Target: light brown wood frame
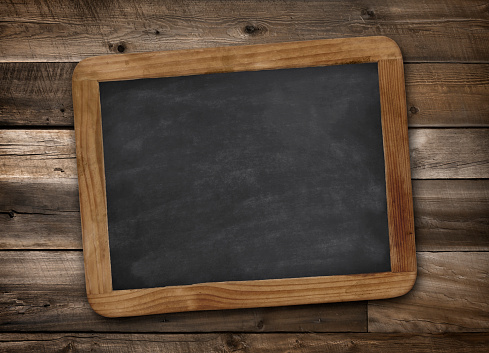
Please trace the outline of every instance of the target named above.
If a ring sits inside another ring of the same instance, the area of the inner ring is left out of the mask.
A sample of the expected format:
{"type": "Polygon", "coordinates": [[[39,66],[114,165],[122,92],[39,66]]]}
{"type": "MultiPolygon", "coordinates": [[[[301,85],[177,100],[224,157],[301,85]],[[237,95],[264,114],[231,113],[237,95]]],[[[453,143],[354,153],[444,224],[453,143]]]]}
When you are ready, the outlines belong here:
{"type": "Polygon", "coordinates": [[[366,300],[388,298],[403,295],[411,289],[416,279],[416,262],[412,197],[408,141],[408,131],[402,54],[396,43],[387,37],[366,37],[241,46],[104,56],[85,59],[78,64],[73,74],[73,95],[79,187],[86,285],[88,300],[93,309],[101,315],[109,317],[132,316],[174,312],[276,306],[366,300]],[[391,272],[251,281],[233,281],[133,290],[113,290],[110,262],[99,86],[99,82],[244,71],[251,71],[361,63],[378,62],[378,67],[385,166],[391,272]]]}

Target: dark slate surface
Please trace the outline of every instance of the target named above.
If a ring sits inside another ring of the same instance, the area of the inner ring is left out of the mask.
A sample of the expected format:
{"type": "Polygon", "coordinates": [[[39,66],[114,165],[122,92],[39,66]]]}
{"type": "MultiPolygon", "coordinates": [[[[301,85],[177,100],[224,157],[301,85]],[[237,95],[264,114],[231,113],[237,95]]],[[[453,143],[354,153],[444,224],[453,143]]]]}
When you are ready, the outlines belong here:
{"type": "Polygon", "coordinates": [[[114,290],[221,281],[300,277],[390,271],[385,182],[377,67],[376,63],[337,66],[110,82],[100,83],[108,207],[109,240],[114,290]]]}

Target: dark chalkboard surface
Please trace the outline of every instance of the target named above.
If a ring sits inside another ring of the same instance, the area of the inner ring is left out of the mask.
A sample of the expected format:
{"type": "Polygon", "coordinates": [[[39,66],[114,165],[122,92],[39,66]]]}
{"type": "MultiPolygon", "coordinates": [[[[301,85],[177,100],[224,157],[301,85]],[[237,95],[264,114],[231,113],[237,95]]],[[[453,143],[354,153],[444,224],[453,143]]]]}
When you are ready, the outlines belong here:
{"type": "Polygon", "coordinates": [[[100,91],[112,284],[114,290],[158,287],[210,282],[253,280],[367,273],[390,271],[385,172],[377,63],[215,74],[107,82],[100,82],[100,91]]]}

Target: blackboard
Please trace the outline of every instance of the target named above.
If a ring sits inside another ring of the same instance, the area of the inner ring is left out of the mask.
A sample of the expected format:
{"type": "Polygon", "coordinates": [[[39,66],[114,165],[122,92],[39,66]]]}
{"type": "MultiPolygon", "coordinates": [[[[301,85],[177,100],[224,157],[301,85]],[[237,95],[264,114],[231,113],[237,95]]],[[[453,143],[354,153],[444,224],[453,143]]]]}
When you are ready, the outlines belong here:
{"type": "Polygon", "coordinates": [[[376,63],[331,66],[118,81],[100,83],[110,253],[113,289],[130,289],[211,282],[255,280],[349,274],[390,271],[389,245],[378,72],[376,63]]]}
{"type": "Polygon", "coordinates": [[[104,316],[129,316],[182,311],[287,305],[387,298],[404,294],[413,286],[416,276],[413,214],[402,56],[397,45],[385,36],[134,54],[89,58],[78,64],[73,75],[73,93],[83,245],[88,300],[95,311],[104,316]]]}

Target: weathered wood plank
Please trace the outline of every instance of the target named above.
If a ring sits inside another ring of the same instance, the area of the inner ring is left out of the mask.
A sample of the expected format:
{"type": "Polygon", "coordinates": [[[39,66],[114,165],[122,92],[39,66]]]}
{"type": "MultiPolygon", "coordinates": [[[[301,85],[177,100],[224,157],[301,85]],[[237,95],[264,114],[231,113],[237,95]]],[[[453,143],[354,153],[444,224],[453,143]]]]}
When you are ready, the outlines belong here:
{"type": "Polygon", "coordinates": [[[369,332],[429,332],[433,333],[450,332],[489,332],[489,252],[442,252],[440,253],[418,253],[418,279],[413,289],[405,296],[394,299],[374,301],[369,302],[368,310],[369,324],[369,332]]]}
{"type": "Polygon", "coordinates": [[[424,251],[489,250],[489,180],[413,180],[413,192],[416,235],[416,244],[418,251],[424,251]]]}
{"type": "MultiPolygon", "coordinates": [[[[75,179],[37,179],[39,180],[0,181],[0,249],[81,249],[81,234],[77,183],[75,179]]],[[[414,180],[413,185],[416,237],[416,244],[418,251],[489,250],[489,180],[414,180]]]]}
{"type": "MultiPolygon", "coordinates": [[[[485,64],[405,64],[405,74],[409,122],[410,126],[426,127],[489,126],[489,65],[485,64]]],[[[42,126],[73,126],[73,111],[71,91],[71,77],[76,63],[0,63],[0,125],[7,126],[33,125],[42,126]]]]}
{"type": "Polygon", "coordinates": [[[217,46],[328,38],[380,35],[389,36],[398,42],[407,61],[444,61],[487,62],[489,57],[488,6],[484,0],[430,2],[419,0],[407,2],[380,0],[370,5],[354,2],[332,1],[295,1],[282,2],[244,1],[199,1],[191,0],[175,2],[167,1],[156,4],[150,1],[107,1],[101,4],[83,0],[75,3],[65,0],[54,4],[47,2],[0,2],[1,21],[0,26],[0,56],[3,61],[76,61],[89,56],[121,52],[137,52],[217,46]]]}
{"type": "Polygon", "coordinates": [[[339,332],[343,331],[366,332],[366,302],[361,302],[252,309],[181,313],[130,318],[109,319],[98,315],[90,308],[86,296],[82,253],[78,251],[7,251],[0,254],[0,331],[105,331],[128,332],[206,332],[229,331],[252,332],[276,332],[280,331],[299,332],[339,332]]]}
{"type": "Polygon", "coordinates": [[[489,65],[479,64],[406,64],[405,68],[405,75],[409,124],[411,127],[418,126],[444,127],[459,126],[489,126],[489,65]]]}
{"type": "Polygon", "coordinates": [[[78,188],[76,179],[40,179],[34,180],[30,179],[22,180],[11,182],[0,181],[0,249],[82,249],[79,206],[78,199],[78,188]]]}
{"type": "Polygon", "coordinates": [[[70,130],[0,130],[0,180],[5,180],[13,178],[47,178],[56,179],[77,178],[75,148],[74,131],[70,130]]]}
{"type": "Polygon", "coordinates": [[[364,334],[360,333],[352,334],[327,333],[317,334],[306,333],[240,334],[233,333],[211,334],[104,334],[50,333],[9,333],[0,336],[0,350],[11,352],[76,352],[80,351],[115,352],[248,352],[302,352],[317,353],[328,352],[363,352],[382,353],[401,352],[422,353],[426,352],[435,353],[471,353],[486,352],[489,344],[489,334],[483,333],[448,334],[440,335],[404,334],[364,334]]]}
{"type": "Polygon", "coordinates": [[[13,125],[20,125],[73,126],[73,107],[71,93],[71,77],[76,63],[0,63],[0,125],[4,126],[13,125]]]}
{"type": "MultiPolygon", "coordinates": [[[[456,179],[489,178],[489,129],[485,128],[471,129],[432,129],[412,128],[410,134],[411,171],[413,179],[442,179],[449,178],[456,179]]],[[[0,180],[9,180],[13,178],[76,178],[76,169],[74,131],[69,130],[0,130],[0,180]]]]}
{"type": "Polygon", "coordinates": [[[442,179],[449,178],[456,179],[489,178],[489,129],[410,129],[409,139],[412,179],[442,179]]]}

